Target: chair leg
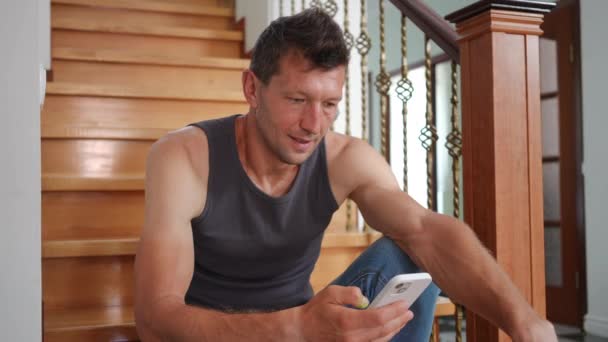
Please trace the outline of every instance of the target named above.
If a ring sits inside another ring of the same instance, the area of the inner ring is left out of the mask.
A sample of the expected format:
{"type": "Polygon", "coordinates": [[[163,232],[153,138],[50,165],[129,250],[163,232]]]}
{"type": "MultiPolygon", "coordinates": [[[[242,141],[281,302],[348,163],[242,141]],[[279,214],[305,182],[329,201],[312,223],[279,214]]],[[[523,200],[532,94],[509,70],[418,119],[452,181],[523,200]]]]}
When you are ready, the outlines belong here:
{"type": "Polygon", "coordinates": [[[439,323],[437,318],[434,318],[433,323],[430,339],[430,342],[440,342],[439,337],[439,323]]]}

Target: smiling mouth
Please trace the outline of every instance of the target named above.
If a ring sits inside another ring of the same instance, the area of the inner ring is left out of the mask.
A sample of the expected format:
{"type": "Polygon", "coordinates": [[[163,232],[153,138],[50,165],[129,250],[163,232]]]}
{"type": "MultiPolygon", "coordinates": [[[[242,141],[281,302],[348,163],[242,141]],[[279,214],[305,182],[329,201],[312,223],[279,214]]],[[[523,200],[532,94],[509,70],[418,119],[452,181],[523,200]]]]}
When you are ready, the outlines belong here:
{"type": "Polygon", "coordinates": [[[294,142],[294,146],[297,152],[303,153],[308,151],[311,147],[313,145],[313,141],[314,140],[297,138],[292,136],[289,136],[292,140],[294,142]]]}
{"type": "Polygon", "coordinates": [[[311,142],[312,142],[312,140],[302,139],[291,136],[290,136],[292,139],[301,144],[307,144],[311,142]]]}

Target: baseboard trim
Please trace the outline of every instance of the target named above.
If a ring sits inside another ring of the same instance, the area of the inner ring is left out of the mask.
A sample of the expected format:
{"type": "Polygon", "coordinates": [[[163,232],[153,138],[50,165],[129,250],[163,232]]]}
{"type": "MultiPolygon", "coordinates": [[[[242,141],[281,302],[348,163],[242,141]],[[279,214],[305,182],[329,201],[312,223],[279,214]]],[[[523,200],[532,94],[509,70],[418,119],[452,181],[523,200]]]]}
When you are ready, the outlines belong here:
{"type": "Polygon", "coordinates": [[[608,337],[608,318],[595,315],[588,314],[585,316],[584,329],[587,333],[601,337],[608,337]]]}

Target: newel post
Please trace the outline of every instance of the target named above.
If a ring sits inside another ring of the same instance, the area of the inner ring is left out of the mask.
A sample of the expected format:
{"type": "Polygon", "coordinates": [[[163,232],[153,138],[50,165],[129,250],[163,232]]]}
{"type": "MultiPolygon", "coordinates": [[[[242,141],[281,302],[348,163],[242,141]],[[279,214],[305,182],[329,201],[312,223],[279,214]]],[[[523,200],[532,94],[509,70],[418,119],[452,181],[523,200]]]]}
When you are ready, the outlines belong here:
{"type": "MultiPolygon", "coordinates": [[[[446,18],[456,24],[459,40],[462,83],[462,120],[465,221],[471,225],[483,243],[493,254],[540,315],[545,315],[545,286],[541,130],[540,88],[539,81],[539,38],[544,14],[549,12],[556,4],[550,2],[513,0],[483,0],[450,15],[446,18]]],[[[467,340],[489,342],[510,340],[506,334],[472,312],[467,312],[467,340]]]]}

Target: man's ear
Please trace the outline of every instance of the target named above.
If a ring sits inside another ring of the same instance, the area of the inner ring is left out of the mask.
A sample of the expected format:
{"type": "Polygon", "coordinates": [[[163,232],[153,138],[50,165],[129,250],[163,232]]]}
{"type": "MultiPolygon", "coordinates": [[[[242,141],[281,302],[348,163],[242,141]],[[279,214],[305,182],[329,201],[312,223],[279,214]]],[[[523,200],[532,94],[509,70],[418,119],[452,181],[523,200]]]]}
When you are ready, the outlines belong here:
{"type": "Polygon", "coordinates": [[[257,101],[257,93],[260,82],[255,75],[250,69],[245,69],[242,74],[242,79],[243,93],[250,107],[256,108],[258,106],[257,101]]]}

